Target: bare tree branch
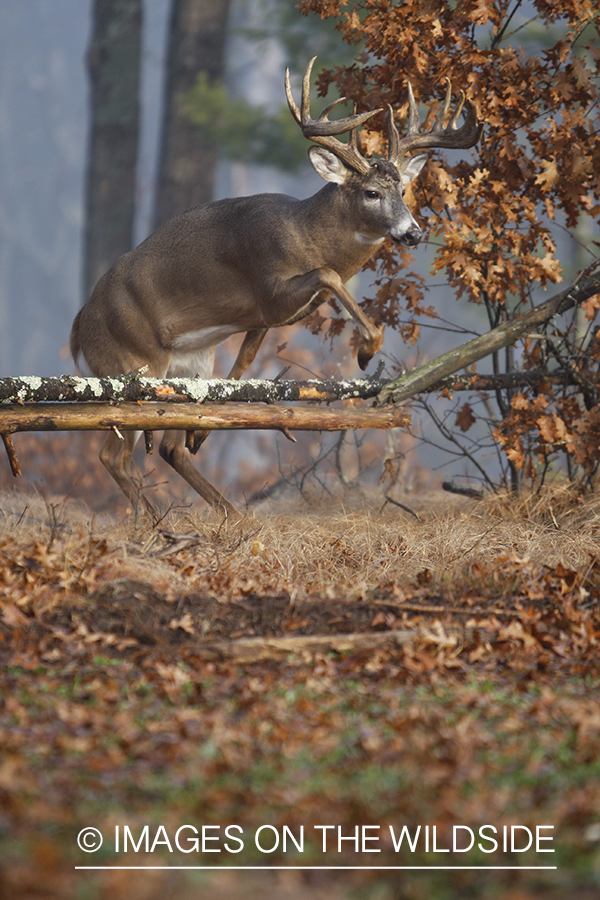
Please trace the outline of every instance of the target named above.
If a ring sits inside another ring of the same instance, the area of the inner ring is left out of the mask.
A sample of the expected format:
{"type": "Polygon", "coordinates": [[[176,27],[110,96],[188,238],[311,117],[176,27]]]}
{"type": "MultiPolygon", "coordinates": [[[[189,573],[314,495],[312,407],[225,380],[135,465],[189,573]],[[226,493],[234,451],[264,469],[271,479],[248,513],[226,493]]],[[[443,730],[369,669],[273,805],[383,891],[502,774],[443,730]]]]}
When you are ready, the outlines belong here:
{"type": "Polygon", "coordinates": [[[591,267],[568,289],[525,313],[518,315],[482,336],[472,339],[459,347],[392,381],[383,388],[378,399],[383,402],[402,402],[419,393],[430,390],[443,379],[508,345],[527,334],[553,317],[562,313],[600,292],[600,277],[587,273],[599,267],[597,263],[591,267]]]}

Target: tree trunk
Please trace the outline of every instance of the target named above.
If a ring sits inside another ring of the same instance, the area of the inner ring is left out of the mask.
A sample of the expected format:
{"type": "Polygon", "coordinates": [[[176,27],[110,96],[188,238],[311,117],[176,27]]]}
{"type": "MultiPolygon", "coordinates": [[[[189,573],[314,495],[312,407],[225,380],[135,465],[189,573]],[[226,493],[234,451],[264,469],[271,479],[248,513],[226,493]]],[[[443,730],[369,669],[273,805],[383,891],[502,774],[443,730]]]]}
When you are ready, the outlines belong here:
{"type": "Polygon", "coordinates": [[[94,25],[88,60],[91,88],[91,105],[92,115],[87,182],[84,282],[85,300],[89,296],[99,277],[107,271],[117,257],[131,249],[133,228],[139,122],[139,94],[141,47],[142,0],[95,0],[93,11],[94,25]]]}
{"type": "Polygon", "coordinates": [[[199,73],[205,71],[210,82],[224,77],[224,51],[230,0],[173,0],[170,32],[162,148],[160,156],[155,219],[156,226],[189,208],[210,201],[213,195],[214,176],[219,152],[212,143],[202,136],[197,126],[191,123],[181,107],[181,96],[193,87],[199,73]]]}

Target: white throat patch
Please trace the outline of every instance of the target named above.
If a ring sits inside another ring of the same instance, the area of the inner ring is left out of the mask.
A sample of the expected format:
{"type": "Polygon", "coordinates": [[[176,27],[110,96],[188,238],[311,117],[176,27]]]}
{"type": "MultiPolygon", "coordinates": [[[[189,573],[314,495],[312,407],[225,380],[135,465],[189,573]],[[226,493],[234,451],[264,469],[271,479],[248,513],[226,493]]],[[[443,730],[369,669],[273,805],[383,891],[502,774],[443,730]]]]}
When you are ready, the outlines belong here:
{"type": "Polygon", "coordinates": [[[381,237],[375,238],[363,232],[359,231],[355,231],[354,236],[355,240],[359,243],[369,245],[379,245],[385,241],[385,237],[381,237]]]}

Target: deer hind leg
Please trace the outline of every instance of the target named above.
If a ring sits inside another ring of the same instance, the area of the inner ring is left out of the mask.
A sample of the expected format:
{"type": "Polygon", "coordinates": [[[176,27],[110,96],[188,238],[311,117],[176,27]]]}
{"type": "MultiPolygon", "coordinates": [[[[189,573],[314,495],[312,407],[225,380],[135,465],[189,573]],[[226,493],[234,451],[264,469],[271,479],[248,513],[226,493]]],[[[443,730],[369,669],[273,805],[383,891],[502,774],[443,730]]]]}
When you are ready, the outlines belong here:
{"type": "MultiPolygon", "coordinates": [[[[263,328],[248,331],[245,336],[239,350],[235,361],[227,377],[227,378],[238,380],[253,361],[261,345],[269,328],[263,328]]],[[[209,428],[186,433],[186,447],[190,452],[195,454],[206,439],[210,432],[209,428]]]]}
{"type": "Polygon", "coordinates": [[[182,431],[165,431],[159,449],[160,454],[192,488],[216,510],[232,520],[238,520],[242,518],[242,514],[197,470],[192,461],[186,445],[186,433],[182,431]]]}
{"type": "Polygon", "coordinates": [[[156,519],[156,510],[140,489],[134,483],[131,476],[131,461],[134,448],[141,432],[125,431],[121,440],[115,432],[109,432],[107,439],[100,452],[100,460],[127,497],[135,510],[141,501],[145,509],[152,517],[156,519]]]}

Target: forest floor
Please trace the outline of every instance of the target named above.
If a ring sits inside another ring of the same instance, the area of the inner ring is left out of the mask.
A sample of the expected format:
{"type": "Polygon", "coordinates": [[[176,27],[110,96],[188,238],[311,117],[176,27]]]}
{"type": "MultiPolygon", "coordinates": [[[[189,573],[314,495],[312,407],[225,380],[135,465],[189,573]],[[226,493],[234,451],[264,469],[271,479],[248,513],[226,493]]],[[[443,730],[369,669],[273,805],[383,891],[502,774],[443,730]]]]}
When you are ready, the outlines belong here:
{"type": "Polygon", "coordinates": [[[174,509],[156,526],[132,516],[91,515],[82,504],[6,489],[0,495],[0,897],[12,900],[155,900],[195,898],[362,898],[366,900],[596,898],[600,895],[600,501],[558,489],[524,499],[444,500],[434,493],[407,500],[419,519],[397,506],[337,501],[325,509],[286,501],[262,507],[231,528],[199,506],[174,509]]]}

